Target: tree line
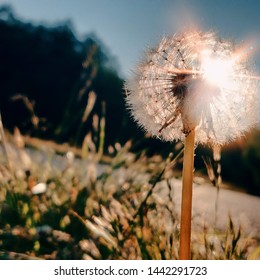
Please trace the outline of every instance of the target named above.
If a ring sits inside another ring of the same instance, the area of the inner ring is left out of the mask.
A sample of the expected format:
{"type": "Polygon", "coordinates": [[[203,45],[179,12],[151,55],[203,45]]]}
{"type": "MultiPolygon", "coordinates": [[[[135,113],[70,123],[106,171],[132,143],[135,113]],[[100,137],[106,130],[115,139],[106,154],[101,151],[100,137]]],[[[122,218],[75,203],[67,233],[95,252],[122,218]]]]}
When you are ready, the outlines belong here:
{"type": "MultiPolygon", "coordinates": [[[[86,35],[83,39],[78,39],[75,35],[72,24],[68,21],[55,26],[50,26],[22,21],[16,17],[14,12],[10,6],[0,6],[0,109],[5,127],[12,132],[15,127],[19,128],[23,134],[27,134],[45,139],[51,139],[59,143],[67,142],[80,147],[87,133],[91,132],[94,137],[93,124],[97,118],[105,120],[105,147],[116,142],[123,143],[129,139],[138,139],[135,143],[136,150],[146,150],[167,155],[173,148],[172,143],[168,144],[149,138],[144,137],[144,133],[131,119],[125,106],[124,97],[124,82],[118,72],[118,66],[104,45],[95,34],[86,35]]],[[[241,146],[224,150],[221,161],[223,178],[240,185],[251,193],[260,195],[259,156],[259,131],[257,131],[241,146]]],[[[206,170],[201,155],[209,152],[199,146],[196,150],[195,167],[206,170]]]]}
{"type": "Polygon", "coordinates": [[[0,32],[1,36],[0,51],[0,107],[5,126],[11,130],[16,126],[24,133],[61,142],[69,142],[73,144],[80,145],[85,135],[92,127],[92,118],[94,114],[100,117],[105,113],[106,125],[106,143],[117,141],[125,141],[139,132],[126,111],[124,102],[123,81],[119,75],[115,61],[109,54],[104,45],[95,34],[89,35],[80,40],[75,36],[71,23],[67,22],[54,26],[48,26],[22,21],[16,18],[11,7],[3,5],[0,9],[0,32]],[[89,99],[89,92],[94,92],[96,96],[94,107],[88,119],[83,123],[82,119],[89,99]]]}

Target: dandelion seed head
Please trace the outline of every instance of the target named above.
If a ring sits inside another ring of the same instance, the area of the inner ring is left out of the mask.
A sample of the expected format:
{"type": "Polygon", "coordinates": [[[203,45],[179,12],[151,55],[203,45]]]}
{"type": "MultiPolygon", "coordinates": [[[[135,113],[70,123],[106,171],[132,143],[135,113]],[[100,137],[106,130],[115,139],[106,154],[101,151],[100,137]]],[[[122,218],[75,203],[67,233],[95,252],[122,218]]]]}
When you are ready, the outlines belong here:
{"type": "Polygon", "coordinates": [[[126,101],[132,115],[139,125],[154,136],[166,141],[183,140],[192,129],[196,129],[196,143],[223,144],[241,136],[255,124],[257,119],[257,110],[259,110],[258,81],[253,78],[246,61],[238,50],[230,42],[219,39],[214,32],[191,32],[163,38],[156,49],[151,49],[146,53],[144,61],[139,64],[132,78],[127,81],[126,86],[128,93],[126,101]]]}

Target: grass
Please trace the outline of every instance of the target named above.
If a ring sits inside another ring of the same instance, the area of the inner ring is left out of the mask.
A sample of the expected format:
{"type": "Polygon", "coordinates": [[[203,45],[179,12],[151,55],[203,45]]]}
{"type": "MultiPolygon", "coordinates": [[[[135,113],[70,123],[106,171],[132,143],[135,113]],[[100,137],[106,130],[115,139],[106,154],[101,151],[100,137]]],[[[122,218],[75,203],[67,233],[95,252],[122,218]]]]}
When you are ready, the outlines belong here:
{"type": "MultiPolygon", "coordinates": [[[[111,155],[109,164],[100,164],[96,159],[100,157],[100,149],[94,154],[90,152],[84,155],[83,159],[73,158],[72,153],[58,157],[52,149],[27,150],[23,145],[6,144],[13,169],[9,169],[6,163],[5,153],[1,152],[0,164],[0,259],[160,259],[179,259],[179,253],[180,221],[172,197],[172,186],[170,179],[175,176],[173,167],[182,157],[182,147],[174,154],[170,154],[166,162],[158,155],[148,157],[143,151],[136,155],[131,152],[131,142],[127,142],[123,148],[117,143],[114,147],[110,147],[111,155]],[[34,186],[40,182],[45,183],[47,187],[46,191],[34,195],[34,186]],[[164,191],[167,199],[163,200],[157,195],[158,187],[162,181],[166,182],[164,191]],[[23,163],[27,158],[27,165],[23,163]]],[[[193,259],[259,259],[259,240],[244,234],[240,228],[236,228],[230,216],[229,223],[225,231],[204,227],[193,232],[191,253],[193,259]]]]}

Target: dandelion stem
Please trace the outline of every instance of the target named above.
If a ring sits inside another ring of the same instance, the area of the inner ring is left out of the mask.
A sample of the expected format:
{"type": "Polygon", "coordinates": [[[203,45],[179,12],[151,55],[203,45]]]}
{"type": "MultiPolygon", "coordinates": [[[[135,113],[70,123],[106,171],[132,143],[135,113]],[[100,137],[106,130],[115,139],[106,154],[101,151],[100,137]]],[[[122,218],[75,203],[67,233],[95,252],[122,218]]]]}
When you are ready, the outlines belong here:
{"type": "Polygon", "coordinates": [[[179,259],[184,260],[190,259],[190,250],[191,230],[191,226],[192,204],[192,185],[193,179],[194,157],[194,149],[195,133],[194,128],[186,137],[184,147],[184,156],[183,169],[182,192],[181,215],[180,239],[180,248],[179,259]]]}

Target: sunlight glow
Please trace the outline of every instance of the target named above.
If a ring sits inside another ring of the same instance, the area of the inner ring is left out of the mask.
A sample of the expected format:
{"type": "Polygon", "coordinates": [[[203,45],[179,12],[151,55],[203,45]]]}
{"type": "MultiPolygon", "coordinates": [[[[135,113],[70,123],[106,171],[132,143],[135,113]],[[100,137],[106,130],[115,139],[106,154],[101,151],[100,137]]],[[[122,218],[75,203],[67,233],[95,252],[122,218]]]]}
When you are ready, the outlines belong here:
{"type": "Polygon", "coordinates": [[[232,75],[233,69],[233,61],[231,60],[227,60],[227,61],[223,59],[214,57],[211,55],[209,51],[205,50],[201,52],[202,57],[201,60],[201,72],[203,73],[203,77],[210,83],[214,85],[216,85],[220,87],[230,87],[231,82],[230,77],[232,75]]]}

